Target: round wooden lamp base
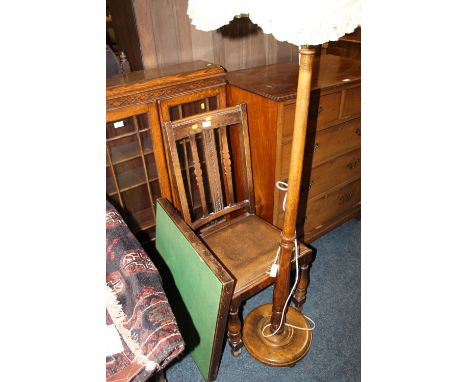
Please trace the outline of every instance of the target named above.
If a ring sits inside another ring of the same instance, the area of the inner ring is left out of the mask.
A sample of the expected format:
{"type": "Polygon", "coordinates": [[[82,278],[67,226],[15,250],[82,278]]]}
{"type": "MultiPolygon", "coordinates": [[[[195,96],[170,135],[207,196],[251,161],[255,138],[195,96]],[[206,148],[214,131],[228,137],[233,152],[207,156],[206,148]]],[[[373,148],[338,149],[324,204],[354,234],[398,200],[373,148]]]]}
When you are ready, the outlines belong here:
{"type": "MultiPolygon", "coordinates": [[[[244,345],[250,354],[258,361],[268,365],[277,367],[292,366],[306,355],[312,343],[312,331],[296,329],[285,325],[283,332],[272,336],[266,337],[262,334],[263,328],[270,323],[272,308],[272,304],[265,304],[256,308],[249,313],[244,321],[243,330],[243,339],[244,345]]],[[[286,323],[299,327],[310,328],[307,320],[296,308],[289,307],[286,317],[286,323]]],[[[266,327],[264,331],[265,336],[271,334],[270,327],[266,327]]]]}

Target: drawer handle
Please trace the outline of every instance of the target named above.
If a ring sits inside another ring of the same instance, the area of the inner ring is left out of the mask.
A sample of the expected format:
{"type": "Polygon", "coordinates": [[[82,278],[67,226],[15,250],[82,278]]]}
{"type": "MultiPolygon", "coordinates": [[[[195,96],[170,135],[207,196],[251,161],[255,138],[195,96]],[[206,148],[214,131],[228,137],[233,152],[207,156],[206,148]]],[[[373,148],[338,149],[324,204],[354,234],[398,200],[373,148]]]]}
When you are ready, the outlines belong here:
{"type": "Polygon", "coordinates": [[[353,162],[349,162],[346,166],[347,168],[352,169],[358,166],[358,162],[359,164],[358,160],[357,160],[353,162]]]}
{"type": "Polygon", "coordinates": [[[346,194],[341,196],[339,200],[340,200],[340,203],[338,204],[342,204],[350,200],[353,194],[351,190],[350,192],[346,193],[346,194]]]}
{"type": "Polygon", "coordinates": [[[301,191],[306,191],[311,189],[314,183],[314,181],[312,180],[310,180],[308,185],[307,186],[303,186],[301,189],[301,191]]]}
{"type": "Polygon", "coordinates": [[[361,136],[361,129],[359,128],[358,127],[355,131],[355,133],[359,136],[361,136]]]}
{"type": "Polygon", "coordinates": [[[323,111],[323,107],[321,106],[319,106],[318,110],[318,114],[322,112],[323,111]]]}
{"type": "MultiPolygon", "coordinates": [[[[301,189],[301,191],[306,191],[311,189],[314,183],[314,181],[312,180],[310,180],[308,186],[303,186],[301,189]]],[[[285,180],[282,181],[285,183],[287,183],[287,179],[288,181],[287,177],[285,180]]]]}
{"type": "Polygon", "coordinates": [[[315,153],[318,148],[319,148],[319,144],[315,143],[313,146],[313,152],[315,153]]]}

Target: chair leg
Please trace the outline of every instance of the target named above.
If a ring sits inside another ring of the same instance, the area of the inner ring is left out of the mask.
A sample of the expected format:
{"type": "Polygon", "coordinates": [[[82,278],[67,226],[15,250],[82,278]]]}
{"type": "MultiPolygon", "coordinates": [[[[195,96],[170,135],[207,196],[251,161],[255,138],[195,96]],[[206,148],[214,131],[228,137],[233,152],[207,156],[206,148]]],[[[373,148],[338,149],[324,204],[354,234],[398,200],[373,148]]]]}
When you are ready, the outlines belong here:
{"type": "Polygon", "coordinates": [[[160,371],[155,373],[149,380],[149,381],[154,382],[167,382],[166,377],[165,379],[164,371],[162,370],[160,371]]]}
{"type": "Polygon", "coordinates": [[[230,309],[228,323],[228,337],[232,355],[236,357],[240,355],[243,344],[241,332],[241,323],[239,315],[239,303],[231,304],[230,309]]]}
{"type": "Polygon", "coordinates": [[[303,306],[306,300],[307,291],[307,287],[309,282],[308,272],[309,268],[312,258],[312,256],[303,256],[299,261],[299,277],[298,284],[292,299],[297,309],[302,310],[302,306],[303,306]]]}

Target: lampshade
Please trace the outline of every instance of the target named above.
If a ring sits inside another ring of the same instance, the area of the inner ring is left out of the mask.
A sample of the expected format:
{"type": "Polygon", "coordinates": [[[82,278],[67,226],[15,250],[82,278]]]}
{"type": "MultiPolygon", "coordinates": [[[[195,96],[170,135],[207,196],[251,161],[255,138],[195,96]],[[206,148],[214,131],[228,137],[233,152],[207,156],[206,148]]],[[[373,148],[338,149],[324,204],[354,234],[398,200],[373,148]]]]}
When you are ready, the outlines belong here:
{"type": "Polygon", "coordinates": [[[288,2],[273,0],[231,0],[227,1],[215,0],[189,0],[187,12],[195,28],[204,31],[217,29],[231,21],[236,15],[248,14],[251,21],[261,27],[264,33],[271,34],[279,41],[286,41],[295,45],[316,45],[337,40],[344,35],[353,31],[361,23],[361,7],[360,0],[296,0],[288,2]]]}

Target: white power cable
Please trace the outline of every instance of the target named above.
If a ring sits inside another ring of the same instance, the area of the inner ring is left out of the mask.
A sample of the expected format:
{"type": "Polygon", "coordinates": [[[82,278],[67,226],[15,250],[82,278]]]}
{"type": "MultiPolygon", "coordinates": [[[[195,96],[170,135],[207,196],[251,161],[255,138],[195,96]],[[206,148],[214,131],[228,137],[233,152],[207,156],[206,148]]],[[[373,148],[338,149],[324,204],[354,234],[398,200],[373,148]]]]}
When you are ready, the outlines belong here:
{"type": "Polygon", "coordinates": [[[283,200],[282,207],[283,211],[285,211],[285,207],[287,198],[288,184],[288,183],[281,181],[277,181],[276,183],[276,187],[280,190],[285,191],[285,194],[283,200]]]}
{"type": "MultiPolygon", "coordinates": [[[[262,335],[265,337],[269,337],[274,335],[278,332],[282,325],[284,319],[285,313],[288,303],[294,292],[298,282],[299,276],[299,271],[298,260],[299,252],[298,247],[297,238],[295,238],[294,243],[296,276],[295,281],[291,290],[285,302],[282,312],[281,320],[279,325],[277,329],[269,335],[265,335],[264,331],[267,327],[271,326],[271,323],[264,326],[262,330],[262,335]]],[[[283,199],[283,211],[285,211],[285,205],[287,197],[288,185],[286,182],[279,181],[275,184],[277,188],[283,191],[286,191],[285,195],[283,199]]],[[[310,318],[304,314],[303,314],[306,319],[312,323],[312,328],[307,328],[299,327],[286,323],[284,325],[291,327],[301,330],[305,330],[312,331],[315,329],[315,322],[310,318]]],[[[277,264],[278,258],[279,260],[280,247],[279,247],[272,267],[277,264]]]]}

